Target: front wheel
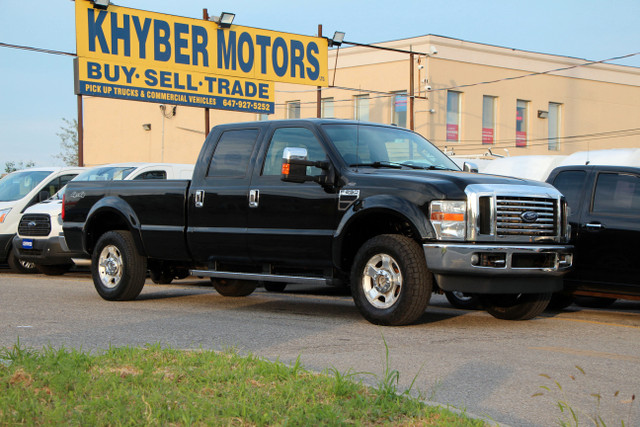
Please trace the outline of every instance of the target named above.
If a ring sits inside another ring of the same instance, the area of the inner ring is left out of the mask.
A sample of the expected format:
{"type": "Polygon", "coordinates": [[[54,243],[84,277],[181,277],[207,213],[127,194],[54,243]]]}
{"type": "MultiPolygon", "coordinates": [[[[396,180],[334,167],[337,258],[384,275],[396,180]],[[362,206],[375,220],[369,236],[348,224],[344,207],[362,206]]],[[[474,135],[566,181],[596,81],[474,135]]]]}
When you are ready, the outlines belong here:
{"type": "Polygon", "coordinates": [[[377,236],[369,240],[359,249],[352,266],[351,279],[352,296],[357,307],[365,318],[372,323],[387,326],[398,326],[413,323],[424,313],[431,295],[433,283],[432,275],[427,267],[423,251],[415,241],[404,236],[391,234],[377,236]]]}
{"type": "Polygon", "coordinates": [[[33,274],[38,273],[38,269],[34,263],[23,260],[19,258],[14,254],[13,250],[10,250],[8,256],[7,262],[10,268],[15,272],[23,274],[33,274]]]}
{"type": "Polygon", "coordinates": [[[103,299],[117,301],[133,300],[140,294],[146,278],[147,266],[146,258],[138,254],[131,232],[116,230],[105,233],[100,237],[92,255],[91,271],[95,288],[103,299]]]}
{"type": "Polygon", "coordinates": [[[551,299],[553,293],[537,293],[533,294],[488,294],[482,295],[482,302],[487,312],[496,318],[506,320],[528,320],[534,318],[544,311],[551,299]]]}

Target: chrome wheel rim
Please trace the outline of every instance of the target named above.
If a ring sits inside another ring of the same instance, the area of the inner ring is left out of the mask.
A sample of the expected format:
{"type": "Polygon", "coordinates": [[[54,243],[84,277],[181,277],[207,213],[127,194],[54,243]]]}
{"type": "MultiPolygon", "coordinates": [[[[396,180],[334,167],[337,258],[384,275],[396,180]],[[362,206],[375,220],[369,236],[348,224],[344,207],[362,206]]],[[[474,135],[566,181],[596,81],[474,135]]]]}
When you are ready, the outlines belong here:
{"type": "Polygon", "coordinates": [[[386,254],[378,254],[369,259],[364,268],[361,286],[364,294],[368,302],[377,309],[387,309],[394,305],[397,301],[400,295],[403,280],[401,271],[398,263],[394,258],[386,254]]]}
{"type": "Polygon", "coordinates": [[[116,246],[108,245],[102,249],[98,262],[98,271],[101,282],[106,287],[110,289],[117,287],[123,275],[123,259],[120,251],[116,246]]]}

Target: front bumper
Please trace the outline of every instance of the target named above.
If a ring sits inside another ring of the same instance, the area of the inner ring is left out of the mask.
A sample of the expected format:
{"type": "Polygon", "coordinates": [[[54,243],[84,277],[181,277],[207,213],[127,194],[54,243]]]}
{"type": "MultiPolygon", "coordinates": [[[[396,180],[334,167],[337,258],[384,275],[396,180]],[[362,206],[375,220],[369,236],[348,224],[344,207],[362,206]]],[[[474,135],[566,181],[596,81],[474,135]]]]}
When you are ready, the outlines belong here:
{"type": "Polygon", "coordinates": [[[31,238],[27,237],[23,238],[16,235],[13,240],[13,247],[16,254],[22,260],[42,265],[50,265],[67,264],[72,263],[72,258],[81,258],[87,256],[84,254],[76,253],[69,251],[63,236],[56,236],[44,239],[42,238],[31,238]],[[24,248],[23,241],[32,241],[31,248],[24,248]]]}
{"type": "Polygon", "coordinates": [[[423,245],[428,268],[433,272],[439,287],[446,291],[458,291],[472,293],[532,293],[555,292],[562,289],[562,276],[569,271],[572,265],[573,245],[485,245],[436,243],[423,245]]]}

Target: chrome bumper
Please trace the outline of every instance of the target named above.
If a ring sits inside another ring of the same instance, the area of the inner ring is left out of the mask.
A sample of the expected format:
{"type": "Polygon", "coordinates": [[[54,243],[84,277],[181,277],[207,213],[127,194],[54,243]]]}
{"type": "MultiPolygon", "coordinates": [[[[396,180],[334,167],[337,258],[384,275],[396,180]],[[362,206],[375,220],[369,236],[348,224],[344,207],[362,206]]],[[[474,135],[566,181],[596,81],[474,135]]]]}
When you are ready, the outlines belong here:
{"type": "Polygon", "coordinates": [[[423,247],[428,267],[433,273],[445,274],[449,273],[459,275],[515,275],[519,276],[538,275],[562,275],[569,271],[572,265],[572,256],[573,246],[568,245],[560,246],[511,246],[455,244],[425,244],[423,247]]]}

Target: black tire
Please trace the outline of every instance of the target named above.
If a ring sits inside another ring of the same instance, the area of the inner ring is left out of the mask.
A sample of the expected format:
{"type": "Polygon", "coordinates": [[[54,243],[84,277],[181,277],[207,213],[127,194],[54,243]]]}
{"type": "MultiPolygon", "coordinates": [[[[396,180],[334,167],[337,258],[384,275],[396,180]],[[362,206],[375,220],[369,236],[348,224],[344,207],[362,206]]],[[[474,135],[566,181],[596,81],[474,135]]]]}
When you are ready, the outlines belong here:
{"type": "Polygon", "coordinates": [[[415,241],[404,236],[388,234],[377,236],[367,241],[357,252],[351,271],[351,290],[355,304],[365,318],[372,323],[387,326],[399,326],[413,323],[424,313],[431,295],[433,284],[433,277],[427,267],[423,250],[415,241]]]}
{"type": "Polygon", "coordinates": [[[574,301],[574,295],[568,294],[561,292],[553,293],[552,297],[547,307],[547,310],[559,311],[571,305],[574,301]]]}
{"type": "Polygon", "coordinates": [[[552,297],[552,293],[538,293],[534,294],[488,294],[482,295],[482,303],[487,312],[496,318],[506,320],[528,320],[534,318],[544,311],[552,297]]]}
{"type": "Polygon", "coordinates": [[[138,253],[131,233],[127,231],[115,230],[106,233],[100,237],[92,255],[91,271],[95,288],[102,298],[112,301],[120,301],[133,300],[140,294],[145,282],[147,270],[147,259],[138,253]]]}
{"type": "Polygon", "coordinates": [[[212,285],[218,293],[226,297],[242,297],[247,296],[254,292],[257,287],[258,283],[257,281],[251,281],[231,279],[219,279],[211,278],[212,285]]]}
{"type": "Polygon", "coordinates": [[[18,258],[16,256],[11,248],[8,255],[7,262],[10,268],[15,272],[23,274],[34,274],[39,272],[35,264],[31,262],[28,262],[18,258]]]}
{"type": "Polygon", "coordinates": [[[273,292],[283,292],[288,284],[285,282],[264,282],[263,286],[266,291],[273,292]]]}
{"type": "Polygon", "coordinates": [[[444,291],[445,296],[451,305],[457,308],[470,310],[479,308],[480,303],[480,295],[476,294],[472,294],[464,293],[456,291],[444,291]]]}
{"type": "Polygon", "coordinates": [[[47,265],[42,265],[36,264],[37,269],[43,274],[51,276],[57,276],[62,275],[69,271],[74,264],[69,264],[47,265]]]}
{"type": "Polygon", "coordinates": [[[149,273],[151,280],[156,284],[169,284],[173,282],[174,274],[171,268],[164,268],[159,270],[155,269],[150,270],[149,273]]]}
{"type": "Polygon", "coordinates": [[[593,297],[587,296],[575,296],[575,304],[581,307],[592,308],[605,308],[611,306],[617,299],[613,298],[593,297]]]}

